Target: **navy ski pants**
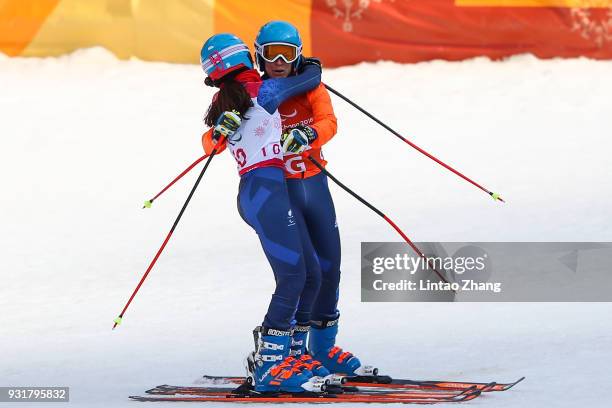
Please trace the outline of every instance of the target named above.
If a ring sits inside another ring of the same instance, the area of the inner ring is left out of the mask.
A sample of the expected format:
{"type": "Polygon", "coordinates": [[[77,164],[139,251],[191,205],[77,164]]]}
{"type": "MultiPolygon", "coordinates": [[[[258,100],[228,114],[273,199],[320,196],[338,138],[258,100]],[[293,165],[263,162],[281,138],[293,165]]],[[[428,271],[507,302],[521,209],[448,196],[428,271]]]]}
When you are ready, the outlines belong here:
{"type": "Polygon", "coordinates": [[[284,179],[283,170],[275,167],[265,167],[252,170],[241,177],[238,198],[238,209],[241,216],[257,233],[264,252],[273,270],[276,287],[263,323],[265,327],[287,330],[296,323],[306,325],[312,320],[334,320],[337,316],[338,287],[340,276],[340,242],[333,204],[325,176],[321,174],[305,179],[284,179]]]}
{"type": "Polygon", "coordinates": [[[286,181],[293,213],[299,225],[302,245],[306,259],[307,275],[308,279],[302,293],[296,316],[297,324],[306,325],[311,321],[323,321],[336,319],[339,314],[337,308],[340,277],[341,246],[334,205],[329,189],[327,178],[322,172],[314,176],[303,179],[287,179],[286,181]],[[320,285],[316,282],[320,278],[320,285]]]}
{"type": "Polygon", "coordinates": [[[238,209],[241,216],[256,232],[266,256],[272,268],[276,283],[276,287],[263,322],[264,327],[285,330],[291,329],[295,322],[295,315],[302,291],[306,283],[306,268],[299,229],[292,212],[284,176],[283,169],[275,167],[262,167],[250,171],[241,177],[238,196],[238,209]]]}

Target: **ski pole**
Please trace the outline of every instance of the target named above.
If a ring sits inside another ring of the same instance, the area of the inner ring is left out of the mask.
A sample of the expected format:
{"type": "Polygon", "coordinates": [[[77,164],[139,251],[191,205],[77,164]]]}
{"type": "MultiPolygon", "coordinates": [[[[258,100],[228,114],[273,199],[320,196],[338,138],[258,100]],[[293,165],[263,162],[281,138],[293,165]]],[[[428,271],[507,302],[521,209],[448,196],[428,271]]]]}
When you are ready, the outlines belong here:
{"type": "Polygon", "coordinates": [[[423,253],[407,236],[393,221],[382,212],[345,185],[337,179],[328,171],[315,159],[307,151],[302,154],[307,158],[329,178],[339,186],[363,204],[369,208],[381,217],[395,229],[404,240],[414,251],[420,257],[426,261],[428,265],[438,276],[441,280],[449,284],[448,280],[432,265],[430,259],[426,257],[423,253]]]}
{"type": "Polygon", "coordinates": [[[426,156],[462,178],[477,187],[491,196],[494,200],[498,200],[502,202],[505,202],[498,193],[490,191],[447,164],[437,158],[402,136],[397,132],[384,123],[348,98],[325,83],[325,87],[331,92],[339,97],[364,114],[387,130],[418,151],[426,156]]]}
{"type": "Polygon", "coordinates": [[[217,149],[220,144],[226,137],[222,136],[216,144],[198,177],[185,202],[166,237],[143,276],[118,317],[114,319],[113,330],[122,323],[123,316],[142,285],[158,259],[171,237],[183,214],[187,207],[199,184],[211,161],[217,152],[217,149]]]}
{"type": "Polygon", "coordinates": [[[167,190],[175,183],[191,170],[198,164],[203,160],[209,156],[205,155],[199,158],[188,167],[171,182],[165,187],[156,195],[152,198],[144,202],[143,208],[151,208],[153,201],[163,194],[167,190]]]}

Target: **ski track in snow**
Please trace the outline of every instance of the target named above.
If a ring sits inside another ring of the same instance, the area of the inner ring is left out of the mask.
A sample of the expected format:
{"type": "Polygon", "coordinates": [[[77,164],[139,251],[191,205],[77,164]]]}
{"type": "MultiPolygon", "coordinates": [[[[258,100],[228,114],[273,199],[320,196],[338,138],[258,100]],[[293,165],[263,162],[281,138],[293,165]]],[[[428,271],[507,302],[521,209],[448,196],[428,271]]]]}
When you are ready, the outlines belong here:
{"type": "MultiPolygon", "coordinates": [[[[2,135],[1,269],[0,308],[0,386],[71,386],[71,407],[135,407],[126,399],[160,383],[192,385],[201,374],[241,374],[243,357],[252,346],[251,329],[261,321],[274,282],[255,235],[240,219],[235,206],[238,178],[228,153],[214,160],[167,248],[125,316],[123,325],[111,332],[111,325],[166,235],[198,173],[194,171],[146,210],[141,205],[201,154],[202,118],[214,90],[204,86],[199,66],[119,61],[103,49],[88,49],[60,58],[28,59],[0,57],[0,131],[2,135]]],[[[340,132],[325,150],[331,172],[395,220],[414,241],[612,241],[610,148],[612,63],[583,59],[542,61],[530,56],[519,56],[499,63],[482,58],[452,63],[440,61],[408,65],[385,62],[325,70],[324,80],[415,142],[506,199],[504,206],[413,150],[334,96],[340,132]]],[[[508,382],[525,375],[528,379],[509,392],[489,394],[466,405],[477,407],[602,407],[612,388],[609,381],[612,355],[612,305],[604,303],[386,303],[360,303],[359,251],[361,241],[399,241],[392,228],[336,186],[332,186],[343,244],[340,344],[392,376],[419,379],[443,379],[508,382]]]]}

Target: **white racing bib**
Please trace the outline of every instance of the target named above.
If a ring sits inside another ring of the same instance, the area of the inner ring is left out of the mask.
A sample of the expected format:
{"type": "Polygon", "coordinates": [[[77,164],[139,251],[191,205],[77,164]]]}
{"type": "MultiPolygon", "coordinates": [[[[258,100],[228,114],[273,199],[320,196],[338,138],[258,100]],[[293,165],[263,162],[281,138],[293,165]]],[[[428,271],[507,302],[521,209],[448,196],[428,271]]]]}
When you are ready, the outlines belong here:
{"type": "Polygon", "coordinates": [[[256,98],[252,98],[253,106],[247,110],[243,118],[242,124],[232,137],[227,139],[227,145],[229,149],[236,161],[239,174],[242,175],[249,171],[259,167],[267,167],[271,166],[284,168],[283,155],[280,141],[281,135],[281,118],[277,109],[272,115],[259,105],[256,98]]]}

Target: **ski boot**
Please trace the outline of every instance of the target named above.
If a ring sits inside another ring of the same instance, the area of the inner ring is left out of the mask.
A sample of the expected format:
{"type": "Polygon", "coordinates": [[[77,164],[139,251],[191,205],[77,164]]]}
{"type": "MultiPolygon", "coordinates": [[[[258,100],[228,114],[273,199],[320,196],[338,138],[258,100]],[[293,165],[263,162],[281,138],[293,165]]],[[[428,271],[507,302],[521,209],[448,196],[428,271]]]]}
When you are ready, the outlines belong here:
{"type": "Polygon", "coordinates": [[[306,391],[316,392],[323,390],[324,385],[319,381],[311,381],[312,373],[304,367],[296,367],[294,358],[289,356],[289,350],[291,339],[289,331],[257,327],[253,333],[256,341],[256,349],[247,358],[247,377],[256,392],[283,392],[298,393],[306,391]]]}
{"type": "Polygon", "coordinates": [[[295,357],[297,367],[303,367],[312,372],[313,375],[317,377],[326,377],[331,374],[320,362],[312,358],[306,349],[307,336],[310,329],[310,325],[296,325],[293,330],[292,339],[291,338],[290,356],[295,357]]]}
{"type": "Polygon", "coordinates": [[[344,375],[351,377],[362,376],[376,376],[378,373],[378,369],[368,366],[362,365],[359,359],[349,352],[344,351],[339,347],[335,346],[335,342],[338,331],[338,319],[331,321],[316,322],[311,328],[309,338],[309,350],[313,358],[321,362],[325,368],[333,374],[344,375]]]}

